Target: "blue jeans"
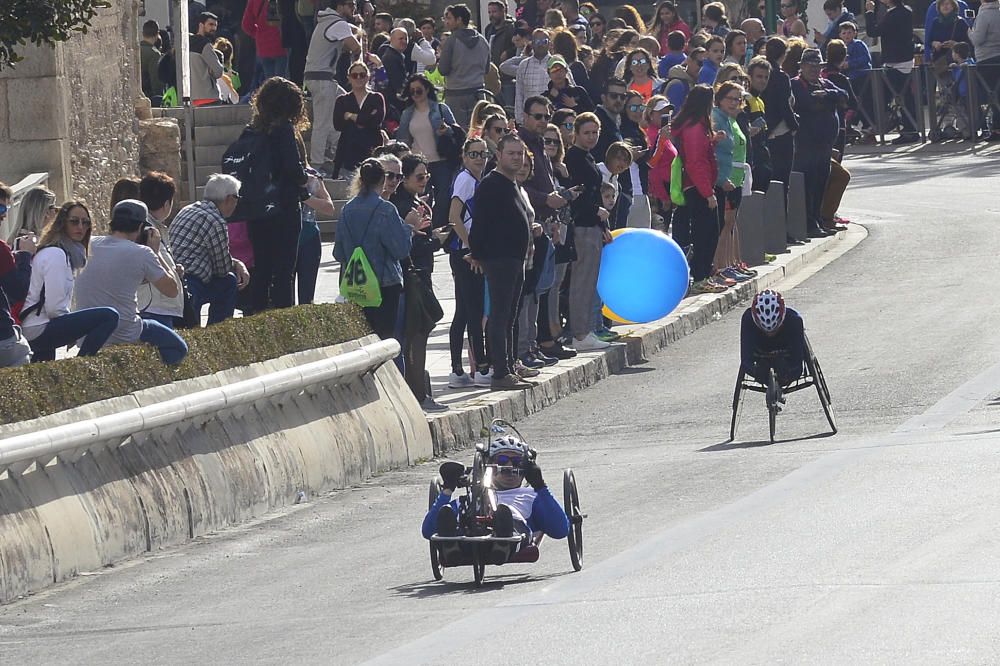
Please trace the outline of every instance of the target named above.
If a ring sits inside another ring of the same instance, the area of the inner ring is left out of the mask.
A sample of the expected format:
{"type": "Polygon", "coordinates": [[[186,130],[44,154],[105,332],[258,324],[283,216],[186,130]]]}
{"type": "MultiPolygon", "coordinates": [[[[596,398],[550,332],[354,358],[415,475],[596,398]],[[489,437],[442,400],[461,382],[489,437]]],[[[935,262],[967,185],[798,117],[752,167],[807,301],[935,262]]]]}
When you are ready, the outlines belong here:
{"type": "Polygon", "coordinates": [[[215,324],[233,316],[236,305],[238,290],[238,279],[234,273],[229,273],[224,277],[214,278],[207,284],[196,277],[190,275],[184,276],[185,284],[192,298],[194,310],[200,314],[202,307],[205,303],[209,303],[209,310],[208,325],[215,324]]]}
{"type": "Polygon", "coordinates": [[[51,361],[55,359],[56,348],[75,343],[79,338],[84,338],[79,351],[79,356],[91,356],[97,353],[116,329],[119,319],[118,313],[113,308],[99,307],[69,313],[50,320],[41,334],[29,342],[33,352],[33,362],[51,361]]]}
{"type": "Polygon", "coordinates": [[[176,328],[175,323],[175,317],[169,315],[141,312],[140,317],[145,320],[155,321],[163,325],[172,330],[176,328]]]}
{"type": "Polygon", "coordinates": [[[142,320],[142,330],[140,336],[140,341],[157,347],[163,362],[168,365],[174,365],[181,362],[188,352],[188,346],[180,335],[158,322],[149,320],[142,320]]]}

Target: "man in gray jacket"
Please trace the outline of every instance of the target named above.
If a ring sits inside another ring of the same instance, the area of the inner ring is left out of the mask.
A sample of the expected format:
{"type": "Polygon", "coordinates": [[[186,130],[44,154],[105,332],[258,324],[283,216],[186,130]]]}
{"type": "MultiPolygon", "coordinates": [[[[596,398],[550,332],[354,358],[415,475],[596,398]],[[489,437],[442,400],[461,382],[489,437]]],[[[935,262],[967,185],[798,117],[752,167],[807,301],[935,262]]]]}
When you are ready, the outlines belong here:
{"type": "Polygon", "coordinates": [[[991,109],[992,120],[991,125],[993,131],[984,136],[989,141],[1000,141],[1000,110],[994,102],[997,85],[1000,80],[1000,3],[988,0],[983,2],[973,25],[968,34],[975,51],[977,70],[981,77],[991,109]]]}
{"type": "Polygon", "coordinates": [[[191,35],[189,40],[190,62],[191,99],[194,106],[203,106],[220,103],[220,95],[218,80],[224,73],[221,56],[213,47],[218,26],[218,16],[209,12],[203,12],[198,16],[197,32],[191,35]]]}
{"type": "Polygon", "coordinates": [[[468,129],[473,108],[478,100],[479,95],[478,91],[485,88],[485,78],[490,62],[490,47],[484,37],[478,32],[469,26],[471,15],[469,8],[463,4],[448,6],[444,15],[445,28],[452,32],[451,36],[443,45],[438,69],[442,75],[446,77],[446,87],[445,100],[455,116],[457,123],[468,129]]]}

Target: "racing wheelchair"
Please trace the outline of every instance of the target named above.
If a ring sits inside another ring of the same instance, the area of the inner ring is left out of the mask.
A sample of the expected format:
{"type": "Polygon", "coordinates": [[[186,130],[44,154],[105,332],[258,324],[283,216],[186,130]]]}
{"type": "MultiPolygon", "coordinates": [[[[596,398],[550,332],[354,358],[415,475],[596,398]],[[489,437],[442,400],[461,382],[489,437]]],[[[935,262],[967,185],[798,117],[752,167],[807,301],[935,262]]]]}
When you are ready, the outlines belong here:
{"type": "Polygon", "coordinates": [[[765,401],[768,412],[770,441],[773,445],[775,440],[776,418],[784,401],[783,394],[785,395],[811,387],[815,387],[825,415],[833,434],[837,434],[837,427],[832,407],[830,393],[821,367],[806,335],[804,339],[805,351],[805,361],[802,375],[784,388],[780,388],[774,368],[770,369],[767,384],[762,384],[746,373],[741,365],[738,375],[733,400],[733,409],[730,434],[730,441],[734,441],[741,415],[744,391],[751,391],[765,394],[765,401]]]}
{"type": "MultiPolygon", "coordinates": [[[[435,581],[443,580],[443,569],[472,566],[476,587],[481,587],[485,577],[485,569],[495,545],[504,543],[520,547],[506,560],[505,564],[537,562],[540,554],[539,548],[543,534],[533,538],[531,534],[502,537],[493,535],[493,515],[498,505],[493,479],[501,467],[488,461],[489,439],[511,430],[524,440],[513,425],[501,419],[495,419],[491,424],[485,441],[477,444],[472,466],[466,468],[457,486],[465,491],[458,498],[458,514],[459,536],[431,535],[429,547],[431,568],[435,581]],[[446,554],[443,546],[449,542],[457,542],[462,546],[446,554]]],[[[573,471],[567,468],[563,474],[563,506],[569,520],[568,547],[573,571],[580,571],[583,566],[583,521],[587,516],[581,512],[578,489],[573,471]]],[[[429,485],[428,509],[432,508],[441,491],[442,480],[438,475],[429,485]]],[[[528,456],[533,461],[537,456],[537,451],[529,447],[528,456]]]]}

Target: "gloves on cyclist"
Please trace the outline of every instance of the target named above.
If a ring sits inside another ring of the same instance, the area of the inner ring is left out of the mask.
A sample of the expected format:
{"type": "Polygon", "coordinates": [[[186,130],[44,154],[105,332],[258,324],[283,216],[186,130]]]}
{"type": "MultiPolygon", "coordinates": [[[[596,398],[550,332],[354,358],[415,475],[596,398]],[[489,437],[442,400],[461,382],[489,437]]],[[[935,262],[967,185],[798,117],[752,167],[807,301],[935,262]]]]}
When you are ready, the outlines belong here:
{"type": "Polygon", "coordinates": [[[440,465],[439,471],[442,481],[442,487],[453,492],[458,486],[461,478],[466,468],[460,463],[453,461],[446,461],[440,465]]]}
{"type": "Polygon", "coordinates": [[[524,478],[534,490],[538,491],[546,486],[545,482],[543,479],[541,470],[535,462],[531,460],[527,460],[523,466],[523,474],[524,478]]]}

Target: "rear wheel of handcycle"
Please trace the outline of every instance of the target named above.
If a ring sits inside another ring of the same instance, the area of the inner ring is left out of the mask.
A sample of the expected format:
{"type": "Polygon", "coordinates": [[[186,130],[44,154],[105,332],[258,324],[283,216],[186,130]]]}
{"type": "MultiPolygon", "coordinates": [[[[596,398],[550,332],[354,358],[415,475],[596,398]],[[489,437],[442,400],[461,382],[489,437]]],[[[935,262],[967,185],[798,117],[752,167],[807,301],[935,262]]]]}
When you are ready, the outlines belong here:
{"type": "Polygon", "coordinates": [[[806,346],[807,355],[806,360],[808,370],[813,377],[815,386],[826,417],[834,435],[838,431],[833,410],[829,390],[823,372],[818,360],[812,351],[811,345],[807,341],[806,346]]]}
{"type": "Polygon", "coordinates": [[[779,407],[777,399],[778,391],[778,384],[775,371],[772,367],[769,371],[767,392],[766,393],[766,400],[769,417],[769,433],[770,443],[773,444],[775,440],[776,418],[779,407]]]}
{"type": "Polygon", "coordinates": [[[584,550],[582,525],[584,516],[581,512],[577,486],[572,469],[566,469],[564,473],[564,507],[570,523],[568,537],[568,544],[571,561],[574,571],[580,571],[583,567],[584,550]]]}
{"type": "Polygon", "coordinates": [[[744,382],[745,374],[741,367],[738,373],[738,376],[734,392],[732,411],[732,416],[730,434],[730,441],[734,441],[737,427],[741,418],[742,404],[742,396],[744,389],[744,382]]]}
{"type": "MultiPolygon", "coordinates": [[[[429,543],[430,559],[433,576],[436,581],[442,580],[443,574],[439,556],[439,546],[433,541],[429,543]]],[[[436,478],[430,482],[429,490],[428,509],[432,507],[440,493],[440,481],[436,478]]]]}
{"type": "Polygon", "coordinates": [[[482,544],[478,543],[473,544],[473,567],[475,583],[476,587],[481,587],[483,583],[485,575],[485,561],[484,548],[482,544]]]}

